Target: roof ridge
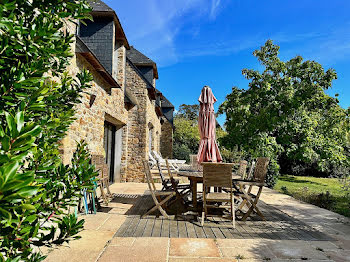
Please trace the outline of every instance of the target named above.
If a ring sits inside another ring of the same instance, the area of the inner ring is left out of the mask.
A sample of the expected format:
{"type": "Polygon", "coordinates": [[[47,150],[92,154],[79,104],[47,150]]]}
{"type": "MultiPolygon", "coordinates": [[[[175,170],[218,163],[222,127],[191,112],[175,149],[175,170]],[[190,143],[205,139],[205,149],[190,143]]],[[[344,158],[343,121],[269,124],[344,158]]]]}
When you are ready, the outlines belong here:
{"type": "Polygon", "coordinates": [[[115,11],[112,8],[102,1],[100,0],[88,0],[89,3],[93,10],[94,11],[115,11]]]}

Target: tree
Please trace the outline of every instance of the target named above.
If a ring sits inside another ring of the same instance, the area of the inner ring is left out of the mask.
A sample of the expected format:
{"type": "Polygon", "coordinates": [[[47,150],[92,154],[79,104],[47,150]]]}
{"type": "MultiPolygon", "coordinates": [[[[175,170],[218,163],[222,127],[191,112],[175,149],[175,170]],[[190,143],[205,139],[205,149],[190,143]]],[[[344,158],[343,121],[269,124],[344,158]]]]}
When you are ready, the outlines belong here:
{"type": "Polygon", "coordinates": [[[176,115],[178,117],[184,118],[193,121],[198,121],[199,111],[200,107],[199,104],[189,105],[183,104],[179,106],[179,109],[176,115]]]}
{"type": "Polygon", "coordinates": [[[196,154],[198,151],[199,142],[200,138],[198,126],[198,121],[188,119],[184,117],[176,115],[174,119],[174,127],[175,125],[174,135],[173,152],[174,158],[181,159],[185,159],[189,162],[189,154],[196,154]]]}
{"type": "Polygon", "coordinates": [[[332,69],[325,71],[321,65],[314,61],[304,61],[300,55],[286,62],[279,60],[279,47],[270,40],[259,50],[254,51],[253,55],[257,58],[264,68],[262,72],[257,70],[243,69],[242,73],[250,82],[247,90],[234,87],[231,94],[226,97],[226,101],[220,106],[219,112],[226,114],[226,129],[229,135],[224,138],[224,145],[229,148],[237,146],[247,154],[253,157],[262,156],[269,156],[272,160],[270,171],[277,175],[281,164],[285,167],[298,165],[313,167],[320,172],[330,173],[334,166],[348,165],[349,145],[345,136],[349,131],[349,111],[340,107],[338,99],[324,93],[332,86],[332,81],[337,78],[336,72],[332,69]]]}
{"type": "Polygon", "coordinates": [[[91,75],[85,71],[73,77],[64,71],[72,56],[70,47],[74,38],[67,30],[67,24],[83,18],[90,18],[87,14],[91,11],[86,1],[70,0],[52,1],[48,0],[32,1],[6,0],[0,2],[0,150],[0,261],[42,261],[45,257],[34,247],[57,245],[78,237],[77,233],[82,230],[84,221],[78,221],[74,215],[69,213],[69,208],[76,205],[83,189],[90,190],[96,173],[90,161],[85,142],[79,143],[73,157],[71,166],[63,165],[59,152],[59,142],[74,119],[74,106],[79,103],[83,91],[90,87],[91,75]]]}

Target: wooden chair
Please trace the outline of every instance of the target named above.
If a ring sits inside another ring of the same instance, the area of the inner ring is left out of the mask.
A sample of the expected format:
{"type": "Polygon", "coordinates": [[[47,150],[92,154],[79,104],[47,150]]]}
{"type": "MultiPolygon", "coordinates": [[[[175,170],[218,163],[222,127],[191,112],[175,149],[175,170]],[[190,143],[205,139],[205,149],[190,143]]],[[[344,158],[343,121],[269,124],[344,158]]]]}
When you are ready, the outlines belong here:
{"type": "Polygon", "coordinates": [[[235,227],[235,217],[233,196],[232,187],[232,169],[234,164],[226,163],[202,163],[203,167],[203,208],[201,225],[204,226],[204,221],[208,215],[208,208],[215,208],[230,207],[231,211],[232,221],[234,229],[235,227]],[[218,192],[210,193],[210,187],[218,187],[220,188],[224,187],[228,189],[228,193],[222,192],[218,192]],[[219,206],[215,204],[210,204],[214,202],[217,203],[230,203],[230,206],[219,206]]]}
{"type": "MultiPolygon", "coordinates": [[[[160,178],[161,178],[162,188],[161,190],[164,191],[164,190],[168,190],[172,189],[172,183],[171,179],[166,179],[163,173],[162,167],[159,161],[156,161],[159,174],[160,178]]],[[[166,162],[166,164],[168,172],[169,174],[170,167],[168,162],[166,162]]],[[[177,180],[173,181],[178,184],[180,182],[177,180]]]]}
{"type": "Polygon", "coordinates": [[[172,197],[176,196],[176,193],[173,191],[162,191],[156,190],[156,189],[152,175],[150,169],[149,164],[147,160],[143,160],[143,162],[146,178],[151,195],[153,200],[155,204],[152,208],[148,210],[145,214],[141,216],[141,218],[151,213],[157,209],[159,210],[162,215],[166,218],[170,218],[166,212],[163,208],[162,205],[166,204],[167,202],[171,200],[172,197]]]}
{"type": "Polygon", "coordinates": [[[253,178],[253,174],[256,163],[254,160],[253,160],[250,166],[248,174],[246,175],[244,179],[247,180],[251,180],[253,178]]]}
{"type": "Polygon", "coordinates": [[[236,174],[243,178],[244,180],[246,176],[246,173],[248,162],[245,160],[240,160],[239,165],[239,167],[236,174]]]}
{"type": "Polygon", "coordinates": [[[265,184],[265,178],[268,170],[269,158],[265,157],[259,157],[257,159],[253,174],[253,181],[234,180],[234,183],[236,183],[236,188],[238,188],[238,192],[235,193],[235,196],[240,197],[242,201],[238,206],[237,210],[243,213],[242,221],[246,221],[246,219],[250,216],[252,212],[256,212],[264,221],[265,218],[257,206],[263,187],[265,184]],[[254,186],[258,188],[258,190],[256,194],[251,193],[254,186]],[[242,209],[246,206],[248,207],[248,211],[246,212],[242,209]],[[246,186],[248,186],[248,190],[246,190],[246,186]]]}
{"type": "Polygon", "coordinates": [[[99,187],[101,192],[101,196],[106,206],[109,202],[109,199],[107,199],[112,197],[112,194],[109,188],[109,176],[108,167],[107,167],[104,165],[96,165],[96,169],[99,170],[99,174],[97,183],[97,187],[99,187]],[[105,188],[106,190],[108,192],[105,192],[105,188]]]}
{"type": "Polygon", "coordinates": [[[191,191],[191,185],[189,184],[181,184],[180,185],[179,180],[174,179],[173,174],[172,174],[168,160],[166,158],[166,163],[168,174],[170,178],[171,189],[177,193],[177,197],[181,197],[183,200],[191,191]]]}

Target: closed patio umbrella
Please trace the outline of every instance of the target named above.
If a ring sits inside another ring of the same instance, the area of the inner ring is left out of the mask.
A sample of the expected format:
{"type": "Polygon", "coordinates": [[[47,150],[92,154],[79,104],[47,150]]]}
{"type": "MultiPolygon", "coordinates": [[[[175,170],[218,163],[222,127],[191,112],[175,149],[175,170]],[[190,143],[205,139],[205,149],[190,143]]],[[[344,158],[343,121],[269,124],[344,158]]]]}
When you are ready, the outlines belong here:
{"type": "Polygon", "coordinates": [[[197,159],[198,163],[207,162],[222,162],[222,158],[216,141],[216,122],[214,108],[214,104],[217,100],[213,94],[211,88],[208,86],[204,86],[201,92],[201,94],[198,100],[200,103],[199,119],[198,122],[199,124],[200,138],[199,151],[198,149],[197,159]]]}

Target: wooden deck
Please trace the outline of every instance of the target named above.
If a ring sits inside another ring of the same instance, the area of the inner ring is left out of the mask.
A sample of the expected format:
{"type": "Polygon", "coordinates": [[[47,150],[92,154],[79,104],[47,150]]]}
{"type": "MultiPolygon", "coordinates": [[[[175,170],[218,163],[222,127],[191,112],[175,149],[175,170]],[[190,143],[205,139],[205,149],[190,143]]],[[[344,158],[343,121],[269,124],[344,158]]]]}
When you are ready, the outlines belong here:
{"type": "Polygon", "coordinates": [[[233,229],[229,220],[218,218],[210,218],[211,221],[205,223],[204,227],[200,226],[199,218],[192,214],[176,219],[172,215],[169,220],[157,215],[148,216],[142,219],[139,217],[143,214],[154,204],[150,195],[137,195],[119,194],[111,201],[119,203],[132,204],[132,207],[124,214],[128,217],[116,233],[114,237],[150,237],[185,238],[218,238],[241,239],[261,238],[266,239],[297,240],[305,240],[309,241],[318,240],[331,240],[328,236],[322,233],[302,222],[287,215],[279,210],[260,201],[259,205],[266,218],[267,221],[261,221],[258,217],[253,215],[252,219],[245,222],[240,221],[236,221],[236,228],[233,229]]]}

